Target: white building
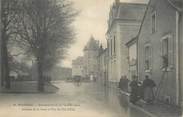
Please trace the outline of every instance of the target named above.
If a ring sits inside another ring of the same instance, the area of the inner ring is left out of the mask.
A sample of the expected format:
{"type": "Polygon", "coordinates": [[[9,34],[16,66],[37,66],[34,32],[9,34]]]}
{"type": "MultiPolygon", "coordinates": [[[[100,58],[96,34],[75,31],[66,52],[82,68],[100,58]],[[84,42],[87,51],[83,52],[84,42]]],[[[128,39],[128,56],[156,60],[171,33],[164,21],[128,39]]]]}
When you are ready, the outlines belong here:
{"type": "Polygon", "coordinates": [[[108,50],[106,47],[104,50],[102,46],[100,46],[100,48],[98,58],[98,75],[99,79],[98,79],[101,84],[103,85],[107,85],[108,83],[108,50]]]}
{"type": "Polygon", "coordinates": [[[83,67],[84,59],[83,57],[78,57],[78,58],[72,61],[72,77],[77,76],[85,77],[84,76],[84,71],[83,67]]]}
{"type": "Polygon", "coordinates": [[[126,45],[127,42],[136,36],[139,30],[140,26],[145,10],[146,6],[145,4],[129,3],[122,3],[118,1],[120,0],[116,0],[116,1],[111,8],[109,16],[108,25],[108,30],[106,34],[107,35],[107,39],[109,52],[109,67],[108,71],[109,81],[114,83],[119,82],[120,77],[124,75],[127,75],[129,79],[128,72],[129,68],[128,61],[128,48],[126,45]]]}

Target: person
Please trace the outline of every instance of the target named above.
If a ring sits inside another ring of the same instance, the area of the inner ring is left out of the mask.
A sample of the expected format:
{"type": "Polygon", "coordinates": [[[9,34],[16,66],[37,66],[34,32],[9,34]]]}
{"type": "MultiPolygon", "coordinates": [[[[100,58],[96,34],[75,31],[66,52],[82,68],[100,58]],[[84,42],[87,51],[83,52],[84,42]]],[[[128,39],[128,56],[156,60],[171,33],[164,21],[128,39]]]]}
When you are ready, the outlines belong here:
{"type": "Polygon", "coordinates": [[[143,87],[144,96],[143,94],[144,101],[148,104],[152,104],[155,98],[154,94],[153,89],[156,85],[154,81],[152,79],[151,80],[147,74],[145,77],[145,80],[144,80],[142,85],[143,87]]]}
{"type": "Polygon", "coordinates": [[[121,76],[119,83],[118,89],[119,87],[122,91],[123,89],[123,76],[121,76]]]}
{"type": "Polygon", "coordinates": [[[134,104],[139,100],[138,95],[138,85],[137,76],[132,76],[132,80],[129,85],[131,88],[130,101],[131,102],[134,104]]]}
{"type": "Polygon", "coordinates": [[[126,92],[128,92],[128,85],[129,81],[126,75],[122,78],[124,78],[123,81],[124,82],[123,85],[124,89],[122,89],[126,92]]]}

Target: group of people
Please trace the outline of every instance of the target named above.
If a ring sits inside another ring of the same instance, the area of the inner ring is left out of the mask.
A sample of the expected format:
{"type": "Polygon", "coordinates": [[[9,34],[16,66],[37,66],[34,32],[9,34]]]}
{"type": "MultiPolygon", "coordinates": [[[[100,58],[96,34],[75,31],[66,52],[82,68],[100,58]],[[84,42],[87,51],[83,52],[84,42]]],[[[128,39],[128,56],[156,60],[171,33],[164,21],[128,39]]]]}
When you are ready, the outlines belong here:
{"type": "MultiPolygon", "coordinates": [[[[130,97],[130,102],[134,104],[140,99],[142,99],[148,104],[152,104],[154,102],[155,98],[153,88],[157,86],[156,85],[155,82],[151,79],[150,79],[148,75],[146,75],[144,80],[141,84],[141,82],[138,82],[138,80],[137,76],[132,76],[132,80],[129,84],[130,88],[131,88],[130,97]]],[[[127,80],[127,78],[121,78],[119,83],[119,87],[123,90],[124,86],[127,85],[128,85],[127,80]],[[127,82],[124,82],[125,81],[127,82]]]]}

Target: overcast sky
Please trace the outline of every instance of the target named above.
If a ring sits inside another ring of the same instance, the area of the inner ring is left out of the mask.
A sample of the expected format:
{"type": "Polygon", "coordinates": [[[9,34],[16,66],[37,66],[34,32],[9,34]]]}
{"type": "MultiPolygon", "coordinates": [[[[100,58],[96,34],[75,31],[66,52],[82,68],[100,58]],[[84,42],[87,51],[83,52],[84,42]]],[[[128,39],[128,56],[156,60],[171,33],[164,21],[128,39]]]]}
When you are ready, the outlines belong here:
{"type": "MultiPolygon", "coordinates": [[[[61,65],[65,67],[71,67],[72,61],[72,60],[77,58],[78,56],[82,56],[83,54],[83,49],[85,45],[92,35],[94,36],[94,38],[98,40],[106,46],[106,40],[105,35],[107,28],[107,21],[110,8],[112,4],[115,0],[70,0],[74,2],[74,8],[80,11],[79,17],[78,15],[74,23],[74,27],[77,34],[75,39],[76,41],[71,47],[68,52],[68,54],[65,60],[63,61],[62,61],[61,65]]],[[[147,0],[119,0],[122,2],[138,2],[142,3],[143,2],[147,2],[147,0]]]]}

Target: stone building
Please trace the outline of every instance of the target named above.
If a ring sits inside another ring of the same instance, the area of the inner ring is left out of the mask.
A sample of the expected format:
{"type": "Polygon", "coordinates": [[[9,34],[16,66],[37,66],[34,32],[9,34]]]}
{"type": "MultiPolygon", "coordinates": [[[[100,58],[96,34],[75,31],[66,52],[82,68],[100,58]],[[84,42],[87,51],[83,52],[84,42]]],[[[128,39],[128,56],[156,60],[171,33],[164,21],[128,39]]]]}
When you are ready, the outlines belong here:
{"type": "Polygon", "coordinates": [[[180,31],[182,28],[180,24],[180,13],[179,9],[177,5],[181,5],[180,1],[178,0],[150,0],[141,26],[141,30],[139,31],[138,40],[138,72],[139,80],[144,80],[145,75],[149,75],[152,80],[154,80],[157,86],[157,90],[155,91],[155,95],[157,99],[167,102],[165,103],[180,105],[181,90],[180,85],[180,78],[179,76],[183,74],[180,72],[180,68],[181,64],[180,65],[179,55],[182,56],[181,53],[180,48],[179,37],[183,34],[180,31]]]}
{"type": "Polygon", "coordinates": [[[100,79],[98,79],[101,84],[103,85],[107,85],[108,81],[108,50],[106,47],[104,50],[102,46],[100,46],[98,58],[98,78],[100,79]]]}
{"type": "Polygon", "coordinates": [[[121,76],[125,75],[129,78],[128,74],[129,70],[128,59],[128,47],[126,47],[126,43],[133,38],[136,37],[137,34],[139,30],[145,10],[146,6],[145,4],[135,3],[123,3],[118,1],[120,0],[116,0],[110,10],[108,24],[108,29],[106,34],[107,38],[109,57],[109,64],[108,73],[109,81],[113,84],[115,84],[120,81],[119,80],[121,76]]]}
{"type": "Polygon", "coordinates": [[[84,58],[80,56],[81,57],[79,57],[72,61],[72,77],[77,76],[85,77],[84,76],[84,71],[83,66],[84,62],[84,58]]]}
{"type": "Polygon", "coordinates": [[[84,67],[83,65],[84,71],[84,76],[87,78],[92,78],[97,77],[98,69],[98,61],[97,59],[99,51],[99,41],[95,40],[93,36],[91,36],[89,41],[88,42],[86,46],[85,45],[83,52],[84,50],[84,67]]]}

